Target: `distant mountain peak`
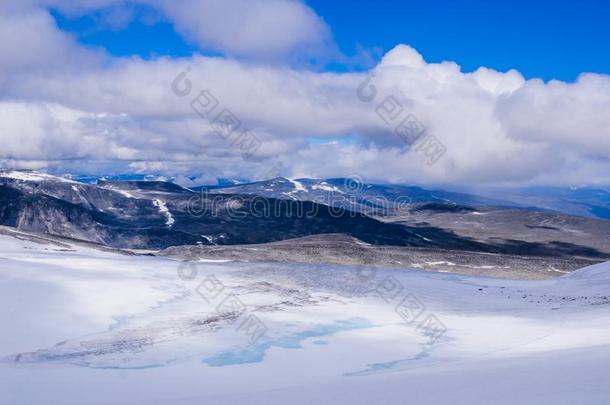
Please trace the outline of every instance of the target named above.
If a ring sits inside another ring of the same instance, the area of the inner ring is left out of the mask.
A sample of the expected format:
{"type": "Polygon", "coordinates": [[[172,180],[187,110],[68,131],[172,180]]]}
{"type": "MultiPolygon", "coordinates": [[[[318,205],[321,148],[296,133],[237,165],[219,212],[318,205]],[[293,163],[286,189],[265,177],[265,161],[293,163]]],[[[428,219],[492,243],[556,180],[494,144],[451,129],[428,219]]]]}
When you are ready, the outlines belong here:
{"type": "Polygon", "coordinates": [[[64,177],[55,176],[32,170],[22,169],[24,170],[14,169],[0,169],[0,178],[7,178],[15,180],[36,182],[43,181],[52,181],[72,183],[79,183],[75,181],[64,177]]]}

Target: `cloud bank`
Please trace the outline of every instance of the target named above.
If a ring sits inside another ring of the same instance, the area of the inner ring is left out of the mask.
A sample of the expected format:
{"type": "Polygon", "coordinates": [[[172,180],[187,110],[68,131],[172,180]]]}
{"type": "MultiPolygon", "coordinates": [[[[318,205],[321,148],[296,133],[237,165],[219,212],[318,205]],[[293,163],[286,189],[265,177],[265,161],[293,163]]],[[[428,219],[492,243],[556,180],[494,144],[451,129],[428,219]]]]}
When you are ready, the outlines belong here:
{"type": "Polygon", "coordinates": [[[128,2],[105,0],[75,2],[28,0],[16,6],[0,6],[0,160],[6,166],[49,169],[58,172],[111,174],[129,172],[154,172],[202,183],[220,177],[256,179],[273,175],[320,177],[359,175],[368,180],[411,183],[494,184],[610,184],[610,76],[584,73],[574,82],[527,80],[517,71],[499,72],[484,67],[466,74],[454,62],[430,63],[409,45],[397,45],[370,72],[354,73],[317,72],[276,62],[301,50],[316,53],[332,48],[330,30],[316,13],[301,2],[288,0],[246,1],[181,0],[171,3],[145,0],[174,23],[177,31],[204,49],[214,49],[224,56],[211,57],[198,54],[188,58],[162,57],[150,60],[111,57],[103,50],[84,47],[71,36],[59,30],[48,10],[52,6],[69,13],[85,13],[104,7],[119,7],[128,2]],[[399,103],[403,116],[413,115],[447,150],[433,166],[394,130],[399,122],[389,122],[380,115],[380,106],[389,99],[399,103]],[[218,134],[213,120],[226,108],[240,121],[240,130],[249,130],[262,144],[248,157],[233,141],[218,134]],[[213,113],[202,117],[193,109],[192,102],[203,90],[219,104],[213,113]],[[172,83],[182,71],[192,87],[189,95],[179,96],[172,89],[172,83]],[[375,94],[371,100],[358,96],[363,83],[375,94]]]}

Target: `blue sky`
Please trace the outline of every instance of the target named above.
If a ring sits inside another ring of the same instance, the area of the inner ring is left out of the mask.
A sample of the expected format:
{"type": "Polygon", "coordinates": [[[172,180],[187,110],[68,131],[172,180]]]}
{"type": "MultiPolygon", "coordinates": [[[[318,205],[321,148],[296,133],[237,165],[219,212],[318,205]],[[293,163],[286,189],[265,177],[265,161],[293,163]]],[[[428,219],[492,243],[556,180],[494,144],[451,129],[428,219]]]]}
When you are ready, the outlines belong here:
{"type": "Polygon", "coordinates": [[[184,40],[181,36],[177,34],[172,24],[149,7],[137,6],[132,6],[125,12],[131,14],[128,20],[110,24],[106,21],[116,16],[110,15],[106,10],[98,11],[83,15],[67,16],[56,10],[51,11],[60,29],[75,35],[80,43],[90,46],[102,47],[114,56],[127,56],[136,55],[147,58],[162,56],[184,57],[200,51],[197,46],[184,40]]]}
{"type": "MultiPolygon", "coordinates": [[[[310,0],[306,2],[329,25],[334,39],[342,53],[352,57],[363,49],[378,58],[399,43],[409,44],[419,51],[428,62],[454,61],[462,66],[463,71],[472,71],[482,65],[504,72],[514,67],[527,78],[557,79],[573,82],[581,72],[610,73],[610,2],[598,0],[539,2],[522,0],[504,1],[465,0],[459,1],[442,0],[433,2],[385,0],[360,0],[344,1],[310,0]]],[[[85,16],[67,17],[58,12],[52,13],[61,29],[75,34],[82,44],[101,46],[116,56],[138,55],[147,58],[164,55],[175,56],[187,56],[199,51],[205,54],[216,54],[183,39],[168,21],[148,7],[132,6],[130,12],[136,17],[127,23],[111,26],[102,22],[109,12],[93,13],[85,16]]],[[[344,61],[333,61],[325,66],[331,70],[342,71],[371,67],[351,64],[344,61]]]]}

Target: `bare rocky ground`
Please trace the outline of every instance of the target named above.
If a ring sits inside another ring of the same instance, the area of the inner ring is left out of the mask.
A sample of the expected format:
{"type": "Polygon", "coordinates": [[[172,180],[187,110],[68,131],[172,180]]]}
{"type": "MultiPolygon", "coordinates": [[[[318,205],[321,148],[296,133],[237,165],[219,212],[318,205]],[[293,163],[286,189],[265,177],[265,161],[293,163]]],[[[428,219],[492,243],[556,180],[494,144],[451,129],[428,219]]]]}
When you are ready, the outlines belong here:
{"type": "Polygon", "coordinates": [[[327,234],[257,245],[215,246],[186,246],[172,247],[159,252],[158,255],[171,257],[181,260],[195,261],[200,259],[213,260],[231,260],[249,262],[292,263],[355,265],[389,267],[435,271],[513,279],[541,279],[558,277],[577,269],[604,261],[591,258],[535,256],[523,256],[434,249],[370,245],[345,235],[327,234]]]}
{"type": "Polygon", "coordinates": [[[521,243],[527,255],[532,254],[533,248],[543,252],[546,247],[552,255],[560,255],[610,258],[610,221],[597,219],[566,215],[557,213],[491,207],[461,210],[459,206],[452,211],[445,208],[452,207],[429,204],[402,214],[376,218],[385,222],[397,223],[412,227],[436,227],[441,228],[460,237],[487,244],[507,245],[517,249],[521,243]]]}
{"type": "Polygon", "coordinates": [[[523,255],[395,246],[381,246],[371,245],[349,236],[341,234],[324,234],[264,244],[217,246],[193,245],[172,247],[161,251],[149,251],[116,249],[97,244],[65,237],[21,231],[14,228],[0,226],[0,233],[41,244],[48,245],[50,250],[71,250],[73,246],[78,245],[130,255],[139,254],[166,256],[181,260],[196,260],[204,259],[259,263],[295,263],[376,266],[476,275],[510,279],[541,279],[558,277],[580,268],[608,260],[610,222],[570,217],[559,215],[555,217],[524,211],[490,209],[486,211],[478,210],[479,214],[465,213],[445,213],[420,211],[408,216],[395,216],[382,219],[389,222],[407,223],[411,226],[431,226],[442,225],[457,235],[486,243],[513,243],[517,245],[525,241],[546,246],[552,241],[558,246],[569,246],[568,251],[557,255],[534,255],[525,248],[523,255]],[[580,250],[586,255],[579,255],[580,250]],[[586,253],[594,252],[593,256],[586,253]]]}
{"type": "Polygon", "coordinates": [[[338,234],[317,235],[264,244],[221,246],[181,246],[164,249],[159,255],[174,257],[181,260],[220,259],[248,262],[267,262],[383,266],[515,279],[540,279],[557,277],[586,266],[610,260],[610,221],[546,212],[507,208],[462,206],[453,204],[434,203],[417,205],[408,211],[386,216],[374,216],[378,220],[388,223],[404,225],[415,234],[430,242],[431,247],[415,247],[370,245],[350,236],[338,234]],[[435,241],[422,236],[427,229],[436,229],[446,236],[465,242],[462,248],[444,249],[432,247],[435,241]]]}

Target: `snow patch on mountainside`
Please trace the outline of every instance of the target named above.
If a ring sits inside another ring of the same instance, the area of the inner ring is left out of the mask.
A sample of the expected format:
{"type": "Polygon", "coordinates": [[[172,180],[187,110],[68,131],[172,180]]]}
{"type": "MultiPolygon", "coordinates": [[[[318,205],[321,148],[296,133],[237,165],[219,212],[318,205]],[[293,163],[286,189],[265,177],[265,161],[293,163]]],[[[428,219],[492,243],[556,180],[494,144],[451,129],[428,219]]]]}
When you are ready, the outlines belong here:
{"type": "Polygon", "coordinates": [[[120,194],[127,198],[134,199],[138,198],[136,196],[124,190],[119,189],[115,188],[107,188],[106,186],[106,189],[108,189],[120,194]]]}
{"type": "Polygon", "coordinates": [[[214,240],[214,238],[212,236],[202,235],[201,236],[208,241],[211,245],[215,245],[216,247],[217,243],[214,240]]]}
{"type": "Polygon", "coordinates": [[[338,188],[334,186],[330,185],[327,182],[323,181],[322,182],[318,184],[314,184],[311,186],[312,190],[319,190],[331,192],[336,192],[344,194],[344,192],[338,188]]]}
{"type": "Polygon", "coordinates": [[[294,191],[290,192],[307,192],[307,188],[300,182],[296,180],[291,179],[287,179],[294,187],[294,191]]]}
{"type": "Polygon", "coordinates": [[[167,206],[166,202],[163,201],[159,199],[155,199],[154,198],[153,203],[157,208],[158,206],[159,211],[162,215],[166,217],[166,223],[170,228],[175,222],[174,218],[167,206]]]}

